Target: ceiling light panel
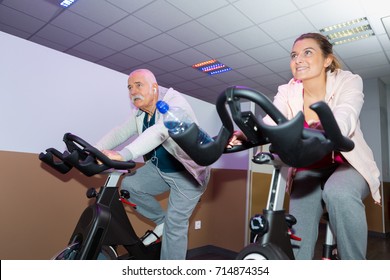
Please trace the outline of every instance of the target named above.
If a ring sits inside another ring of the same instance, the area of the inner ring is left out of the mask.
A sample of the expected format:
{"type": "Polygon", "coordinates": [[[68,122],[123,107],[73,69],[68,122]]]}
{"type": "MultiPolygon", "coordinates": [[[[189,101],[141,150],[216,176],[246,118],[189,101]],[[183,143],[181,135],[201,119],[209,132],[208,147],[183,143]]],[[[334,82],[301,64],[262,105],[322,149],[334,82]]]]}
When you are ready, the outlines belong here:
{"type": "Polygon", "coordinates": [[[320,29],[321,33],[326,36],[333,45],[337,45],[355,41],[367,38],[375,35],[367,18],[364,17],[337,24],[320,29]]]}
{"type": "Polygon", "coordinates": [[[204,73],[206,73],[210,75],[214,75],[219,74],[230,71],[233,69],[220,62],[215,59],[211,59],[213,60],[209,60],[192,65],[192,68],[196,69],[204,73]]]}
{"type": "Polygon", "coordinates": [[[63,8],[67,8],[76,2],[78,0],[64,0],[60,2],[60,6],[65,7],[63,8]]]}

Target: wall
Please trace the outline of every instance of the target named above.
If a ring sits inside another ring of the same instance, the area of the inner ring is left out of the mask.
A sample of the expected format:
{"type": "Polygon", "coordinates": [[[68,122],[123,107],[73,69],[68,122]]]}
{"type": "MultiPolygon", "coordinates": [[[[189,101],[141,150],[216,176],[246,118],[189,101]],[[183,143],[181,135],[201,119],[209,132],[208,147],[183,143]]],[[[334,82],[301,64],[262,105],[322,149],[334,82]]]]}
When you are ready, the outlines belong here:
{"type": "MultiPolygon", "coordinates": [[[[130,104],[127,87],[127,75],[109,69],[5,33],[0,32],[0,53],[2,54],[0,68],[0,126],[2,133],[0,140],[0,150],[33,153],[39,153],[49,147],[53,147],[63,151],[64,146],[61,140],[64,132],[71,132],[82,137],[90,143],[94,143],[112,128],[126,120],[130,110],[130,104]]],[[[218,134],[221,124],[214,105],[186,95],[188,101],[192,106],[198,118],[200,126],[212,136],[218,134]]],[[[242,152],[232,155],[223,155],[213,166],[217,168],[247,169],[247,152],[242,152]]]]}
{"type": "MultiPolygon", "coordinates": [[[[86,198],[85,194],[88,188],[93,187],[98,188],[104,184],[105,176],[86,177],[74,169],[67,174],[63,175],[47,167],[39,161],[36,154],[0,151],[0,179],[2,177],[0,203],[1,207],[0,216],[0,259],[30,260],[49,259],[67,244],[81,213],[90,201],[86,198]]],[[[210,245],[217,246],[234,251],[239,251],[244,245],[246,170],[213,169],[211,179],[207,189],[190,220],[189,237],[189,249],[210,245]],[[201,230],[194,230],[194,220],[202,220],[202,226],[201,230]]],[[[147,229],[154,227],[152,223],[136,214],[132,208],[126,207],[128,216],[137,234],[142,236],[147,229]]],[[[163,195],[158,198],[164,207],[167,203],[167,197],[163,195]]],[[[137,167],[142,166],[140,162],[137,167]]]]}

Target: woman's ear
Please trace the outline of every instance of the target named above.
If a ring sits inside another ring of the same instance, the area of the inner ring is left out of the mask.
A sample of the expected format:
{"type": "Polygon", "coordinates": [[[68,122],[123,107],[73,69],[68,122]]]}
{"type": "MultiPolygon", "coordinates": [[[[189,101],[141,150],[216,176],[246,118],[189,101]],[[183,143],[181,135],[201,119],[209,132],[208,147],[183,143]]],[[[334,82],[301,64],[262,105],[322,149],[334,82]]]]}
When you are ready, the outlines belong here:
{"type": "Polygon", "coordinates": [[[326,68],[330,66],[333,61],[333,58],[330,56],[328,56],[325,60],[324,67],[326,68]]]}

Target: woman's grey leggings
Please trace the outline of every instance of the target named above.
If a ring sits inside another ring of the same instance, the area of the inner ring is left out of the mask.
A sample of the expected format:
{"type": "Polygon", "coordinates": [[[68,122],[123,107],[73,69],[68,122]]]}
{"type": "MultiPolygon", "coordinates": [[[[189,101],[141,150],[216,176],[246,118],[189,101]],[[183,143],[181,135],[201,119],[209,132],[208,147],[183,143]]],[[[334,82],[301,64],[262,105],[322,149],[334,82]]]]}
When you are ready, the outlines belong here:
{"type": "Polygon", "coordinates": [[[296,235],[302,238],[302,241],[292,241],[294,248],[294,254],[296,259],[313,259],[315,247],[318,236],[318,226],[325,206],[328,212],[330,224],[337,239],[338,254],[341,259],[365,259],[366,257],[368,231],[365,211],[365,207],[362,201],[369,195],[369,190],[367,182],[353,167],[348,164],[336,165],[328,168],[314,170],[300,171],[295,175],[290,196],[290,207],[289,212],[297,218],[297,223],[293,228],[296,235]]]}

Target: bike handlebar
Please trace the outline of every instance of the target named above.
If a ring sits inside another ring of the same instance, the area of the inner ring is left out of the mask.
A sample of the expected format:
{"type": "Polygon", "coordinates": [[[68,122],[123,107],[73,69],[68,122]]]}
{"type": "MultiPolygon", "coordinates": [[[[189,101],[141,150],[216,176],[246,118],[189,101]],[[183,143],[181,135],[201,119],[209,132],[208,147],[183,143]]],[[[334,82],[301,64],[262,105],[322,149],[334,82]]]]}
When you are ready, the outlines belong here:
{"type": "Polygon", "coordinates": [[[199,130],[197,124],[192,124],[187,131],[179,134],[169,134],[173,139],[197,164],[205,166],[214,163],[224,153],[236,152],[266,144],[271,144],[270,149],[280,157],[283,162],[290,166],[297,167],[307,166],[319,160],[332,151],[350,151],[355,147],[352,140],[343,136],[329,107],[323,102],[318,102],[310,106],[318,116],[325,131],[304,128],[304,115],[300,111],[295,118],[288,120],[284,116],[266,96],[255,90],[240,86],[234,86],[226,89],[217,99],[216,108],[222,122],[222,126],[217,136],[213,137],[215,141],[202,145],[196,141],[199,130]],[[253,102],[262,108],[264,112],[272,118],[276,125],[266,125],[261,119],[259,120],[249,111],[242,112],[240,102],[242,98],[253,102]],[[230,149],[225,148],[233,134],[234,130],[232,118],[247,138],[247,141],[230,149]],[[230,117],[226,104],[230,109],[230,117]]]}
{"type": "Polygon", "coordinates": [[[46,149],[46,153],[40,153],[39,159],[58,171],[64,174],[70,171],[74,167],[87,176],[92,176],[109,169],[124,170],[128,170],[134,168],[136,164],[134,161],[120,161],[112,160],[105,155],[100,151],[81,138],[71,133],[66,133],[63,138],[67,148],[67,150],[62,153],[53,148],[46,149]]]}

